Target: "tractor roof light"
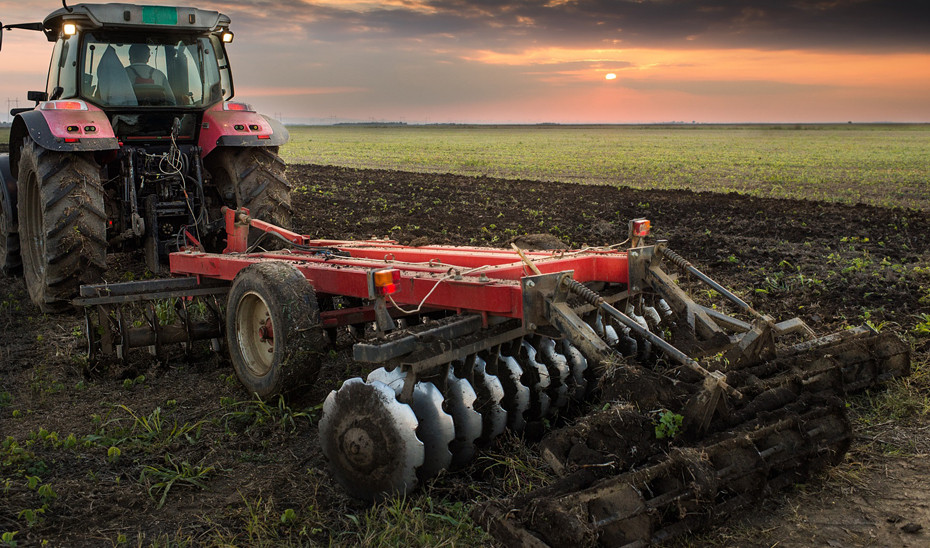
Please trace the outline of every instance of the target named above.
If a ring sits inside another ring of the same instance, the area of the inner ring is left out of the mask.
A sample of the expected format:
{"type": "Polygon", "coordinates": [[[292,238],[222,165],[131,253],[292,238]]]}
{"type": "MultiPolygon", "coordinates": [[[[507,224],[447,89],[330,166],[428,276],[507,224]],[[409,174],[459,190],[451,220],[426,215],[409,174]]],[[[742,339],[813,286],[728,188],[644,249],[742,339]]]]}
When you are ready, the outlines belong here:
{"type": "Polygon", "coordinates": [[[383,296],[395,293],[399,290],[399,284],[401,276],[399,270],[395,269],[385,269],[375,271],[370,274],[371,278],[373,293],[377,296],[383,296]]]}
{"type": "Polygon", "coordinates": [[[63,26],[63,33],[68,36],[72,36],[72,35],[76,34],[77,30],[76,24],[72,23],[65,23],[63,26]]]}
{"type": "Polygon", "coordinates": [[[243,103],[233,102],[225,102],[223,105],[223,110],[228,111],[251,112],[255,112],[251,105],[243,103]]]}
{"type": "Polygon", "coordinates": [[[222,42],[225,43],[232,43],[234,38],[234,34],[232,32],[226,31],[222,33],[222,42]]]}
{"type": "Polygon", "coordinates": [[[76,100],[55,100],[53,101],[47,101],[41,104],[40,108],[43,110],[74,110],[87,111],[88,109],[87,105],[84,101],[76,100]]]}

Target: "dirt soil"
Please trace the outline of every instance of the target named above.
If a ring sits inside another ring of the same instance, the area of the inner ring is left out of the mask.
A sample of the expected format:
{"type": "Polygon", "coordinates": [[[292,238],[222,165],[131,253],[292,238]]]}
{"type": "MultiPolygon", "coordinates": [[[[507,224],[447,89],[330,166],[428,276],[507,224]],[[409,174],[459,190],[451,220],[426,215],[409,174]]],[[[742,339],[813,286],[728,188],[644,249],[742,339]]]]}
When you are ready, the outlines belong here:
{"type": "MultiPolygon", "coordinates": [[[[351,343],[342,341],[327,359],[319,383],[281,409],[257,406],[240,387],[227,360],[202,348],[191,360],[179,357],[164,364],[136,356],[129,365],[89,371],[83,358],[82,317],[42,315],[29,301],[21,279],[4,279],[0,295],[0,444],[0,471],[17,481],[0,487],[0,531],[17,531],[22,546],[48,540],[52,546],[107,545],[126,538],[132,544],[172,538],[249,545],[258,516],[273,516],[272,527],[287,507],[320,520],[309,538],[326,543],[336,521],[365,507],[347,498],[329,476],[317,442],[315,406],[344,378],[361,373],[361,367],[347,359],[351,343]],[[189,480],[175,481],[165,497],[164,470],[187,471],[189,480]],[[40,491],[40,485],[52,485],[55,497],[40,491]],[[159,419],[170,427],[152,428],[159,419]],[[310,419],[294,412],[309,409],[310,419]]],[[[628,219],[649,217],[656,237],[669,240],[669,246],[778,321],[799,315],[820,334],[867,322],[914,337],[916,363],[928,363],[929,337],[911,334],[917,320],[930,309],[930,218],[916,211],[680,191],[660,191],[315,166],[291,166],[287,175],[294,184],[295,230],[314,236],[345,239],[389,236],[406,244],[502,245],[522,235],[544,233],[576,247],[619,243],[625,239],[628,219]]],[[[857,414],[857,441],[843,463],[818,479],[778,496],[685,543],[743,546],[921,546],[930,543],[930,488],[927,484],[930,420],[911,411],[906,420],[868,425],[857,414]]],[[[462,473],[443,476],[434,483],[432,496],[467,502],[478,496],[500,496],[492,473],[478,463],[462,473]]],[[[145,277],[141,254],[111,256],[106,280],[117,281],[145,277]]],[[[866,407],[864,398],[853,402],[854,414],[866,407]]]]}

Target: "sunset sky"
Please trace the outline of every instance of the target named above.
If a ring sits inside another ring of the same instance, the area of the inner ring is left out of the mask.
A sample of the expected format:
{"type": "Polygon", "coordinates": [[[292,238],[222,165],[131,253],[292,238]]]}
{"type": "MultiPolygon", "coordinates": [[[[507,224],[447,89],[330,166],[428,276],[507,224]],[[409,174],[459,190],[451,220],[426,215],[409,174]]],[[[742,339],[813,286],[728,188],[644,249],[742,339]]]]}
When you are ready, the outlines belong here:
{"type": "MultiPolygon", "coordinates": [[[[638,123],[675,121],[720,122],[930,122],[930,3],[926,0],[759,0],[389,0],[383,1],[285,0],[165,1],[160,5],[192,5],[229,14],[236,37],[230,48],[238,98],[288,122],[369,121],[504,123],[638,123]]],[[[0,65],[0,106],[6,115],[8,101],[18,98],[24,107],[27,89],[43,89],[51,46],[38,32],[4,31],[0,65]]],[[[37,21],[62,5],[57,0],[0,0],[0,19],[4,24],[37,21]]]]}

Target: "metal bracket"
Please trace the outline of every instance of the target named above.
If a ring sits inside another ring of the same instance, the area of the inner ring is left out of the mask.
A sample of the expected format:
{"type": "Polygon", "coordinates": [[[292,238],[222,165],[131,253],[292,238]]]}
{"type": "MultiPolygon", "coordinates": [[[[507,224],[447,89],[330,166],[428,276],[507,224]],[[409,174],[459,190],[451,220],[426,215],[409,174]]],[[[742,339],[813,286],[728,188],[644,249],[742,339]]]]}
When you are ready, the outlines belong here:
{"type": "Polygon", "coordinates": [[[568,294],[568,289],[561,283],[564,278],[572,278],[573,271],[565,271],[556,273],[528,276],[521,278],[521,283],[523,303],[523,327],[529,331],[535,331],[538,327],[549,325],[549,303],[566,301],[568,294]]]}
{"type": "Polygon", "coordinates": [[[647,286],[646,275],[655,253],[655,246],[643,246],[629,249],[627,253],[628,263],[628,283],[631,296],[642,291],[647,286]]]}

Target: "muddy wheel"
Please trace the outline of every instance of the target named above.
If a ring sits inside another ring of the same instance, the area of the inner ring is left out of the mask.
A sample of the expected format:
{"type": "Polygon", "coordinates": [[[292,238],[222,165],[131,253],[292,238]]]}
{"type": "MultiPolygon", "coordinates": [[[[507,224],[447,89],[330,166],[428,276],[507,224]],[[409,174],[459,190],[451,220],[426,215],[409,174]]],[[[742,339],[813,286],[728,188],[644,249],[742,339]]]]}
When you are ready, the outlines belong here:
{"type": "Polygon", "coordinates": [[[53,152],[42,148],[27,138],[20,157],[18,177],[18,223],[24,276],[31,300],[39,306],[43,312],[56,312],[68,309],[81,284],[98,282],[106,264],[106,221],[103,190],[97,165],[91,155],[53,152]]]}
{"type": "MultiPolygon", "coordinates": [[[[20,274],[22,270],[22,265],[20,251],[19,235],[11,217],[5,213],[7,205],[0,202],[0,272],[6,276],[16,276],[20,274]]],[[[0,201],[2,201],[2,194],[0,194],[0,201]]]]}
{"type": "Polygon", "coordinates": [[[319,373],[320,358],[326,347],[324,334],[320,324],[320,315],[316,297],[312,287],[296,267],[287,262],[269,262],[252,265],[239,272],[232,285],[228,298],[226,321],[226,333],[232,362],[238,377],[249,393],[267,399],[313,382],[319,373]]]}
{"type": "Polygon", "coordinates": [[[287,228],[291,226],[292,210],[290,195],[291,186],[285,176],[286,165],[277,153],[277,147],[242,147],[240,148],[218,148],[211,153],[206,162],[206,167],[213,178],[213,183],[221,197],[228,202],[227,205],[248,208],[252,217],[287,228]]]}

